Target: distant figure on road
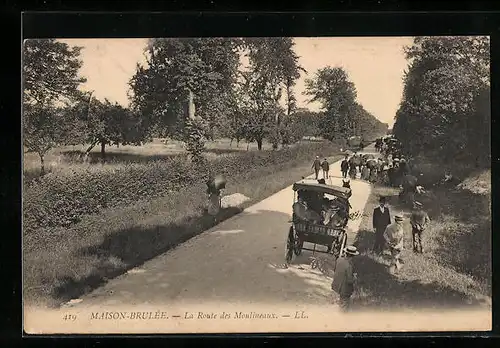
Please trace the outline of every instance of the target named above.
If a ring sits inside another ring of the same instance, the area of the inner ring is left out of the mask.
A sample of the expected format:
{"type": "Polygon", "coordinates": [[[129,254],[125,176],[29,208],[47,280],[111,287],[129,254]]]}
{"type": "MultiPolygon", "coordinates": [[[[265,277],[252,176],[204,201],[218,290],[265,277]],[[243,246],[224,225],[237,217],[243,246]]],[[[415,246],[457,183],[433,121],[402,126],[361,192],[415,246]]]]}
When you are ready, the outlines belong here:
{"type": "Polygon", "coordinates": [[[328,179],[329,177],[329,163],[326,158],[325,158],[321,164],[321,166],[323,170],[323,177],[324,179],[328,179]]]}
{"type": "Polygon", "coordinates": [[[427,214],[423,209],[423,204],[415,200],[414,204],[414,208],[411,214],[410,223],[412,227],[413,247],[413,251],[417,253],[423,253],[422,240],[422,235],[426,228],[430,222],[429,216],[427,214]]]}
{"type": "Polygon", "coordinates": [[[373,221],[373,227],[375,234],[375,240],[374,244],[373,251],[378,254],[382,254],[384,249],[385,240],[384,239],[384,233],[387,227],[387,226],[391,224],[391,218],[389,209],[386,205],[386,198],[382,196],[379,199],[379,206],[374,209],[372,221],[373,221]]]}
{"type": "Polygon", "coordinates": [[[395,216],[395,221],[391,224],[386,227],[384,234],[384,238],[390,250],[392,258],[390,268],[391,273],[397,272],[401,267],[401,253],[403,249],[404,245],[403,216],[399,214],[395,216]]]}
{"type": "Polygon", "coordinates": [[[315,178],[317,181],[319,173],[319,172],[321,168],[321,162],[318,155],[316,157],[313,163],[311,168],[314,170],[315,174],[315,178]]]}
{"type": "Polygon", "coordinates": [[[345,251],[345,256],[338,259],[336,263],[335,270],[331,287],[332,290],[340,296],[340,306],[342,310],[346,311],[349,309],[351,297],[355,290],[357,275],[354,271],[352,260],[353,257],[360,254],[354,246],[348,246],[345,251]]]}
{"type": "Polygon", "coordinates": [[[347,176],[349,168],[349,164],[348,155],[345,155],[345,157],[343,161],[342,159],[341,166],[342,178],[347,178],[347,176]]]}

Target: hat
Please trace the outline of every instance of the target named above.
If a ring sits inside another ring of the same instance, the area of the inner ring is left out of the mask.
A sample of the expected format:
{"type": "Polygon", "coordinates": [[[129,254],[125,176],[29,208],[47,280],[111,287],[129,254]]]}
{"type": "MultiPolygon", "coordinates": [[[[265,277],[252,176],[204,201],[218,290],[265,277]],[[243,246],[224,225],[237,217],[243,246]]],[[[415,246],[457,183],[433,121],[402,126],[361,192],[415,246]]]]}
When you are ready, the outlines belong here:
{"type": "Polygon", "coordinates": [[[418,207],[422,207],[423,205],[423,204],[417,201],[415,201],[414,204],[418,207]]]}
{"type": "Polygon", "coordinates": [[[403,221],[403,216],[401,214],[397,214],[396,216],[395,214],[395,221],[403,221]]]}
{"type": "Polygon", "coordinates": [[[385,204],[386,200],[386,197],[384,196],[380,196],[379,198],[379,202],[384,202],[385,204]]]}
{"type": "Polygon", "coordinates": [[[350,255],[354,256],[359,255],[359,252],[358,252],[356,247],[354,246],[348,246],[345,250],[346,255],[350,255]]]}

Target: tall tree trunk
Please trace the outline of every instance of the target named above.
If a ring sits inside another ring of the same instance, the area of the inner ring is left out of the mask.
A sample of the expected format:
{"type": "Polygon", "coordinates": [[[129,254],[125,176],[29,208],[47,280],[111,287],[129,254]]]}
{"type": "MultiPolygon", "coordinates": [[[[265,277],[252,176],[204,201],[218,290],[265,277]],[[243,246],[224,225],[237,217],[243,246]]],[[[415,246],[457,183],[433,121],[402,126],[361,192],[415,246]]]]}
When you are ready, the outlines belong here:
{"type": "Polygon", "coordinates": [[[263,140],[264,139],[260,138],[256,140],[259,152],[260,151],[262,150],[263,140]]]}
{"type": "Polygon", "coordinates": [[[41,174],[42,176],[45,175],[45,169],[44,154],[39,154],[41,167],[41,174]]]}
{"type": "Polygon", "coordinates": [[[106,156],[105,151],[106,142],[105,140],[101,140],[101,152],[100,150],[102,162],[105,162],[106,158],[104,157],[106,156]]]}
{"type": "Polygon", "coordinates": [[[85,152],[86,154],[90,153],[91,150],[96,146],[99,141],[96,141],[90,145],[85,152]]]}

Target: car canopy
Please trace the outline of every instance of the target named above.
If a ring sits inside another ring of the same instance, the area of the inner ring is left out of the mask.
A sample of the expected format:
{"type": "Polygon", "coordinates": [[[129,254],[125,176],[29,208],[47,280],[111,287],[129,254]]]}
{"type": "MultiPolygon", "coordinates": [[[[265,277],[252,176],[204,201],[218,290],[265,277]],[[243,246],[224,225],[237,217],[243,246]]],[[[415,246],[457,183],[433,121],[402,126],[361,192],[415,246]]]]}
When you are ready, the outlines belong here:
{"type": "Polygon", "coordinates": [[[332,185],[319,184],[313,183],[309,183],[301,181],[294,183],[293,188],[294,191],[304,190],[307,191],[311,191],[328,194],[347,200],[351,197],[352,193],[351,189],[343,187],[332,185]]]}

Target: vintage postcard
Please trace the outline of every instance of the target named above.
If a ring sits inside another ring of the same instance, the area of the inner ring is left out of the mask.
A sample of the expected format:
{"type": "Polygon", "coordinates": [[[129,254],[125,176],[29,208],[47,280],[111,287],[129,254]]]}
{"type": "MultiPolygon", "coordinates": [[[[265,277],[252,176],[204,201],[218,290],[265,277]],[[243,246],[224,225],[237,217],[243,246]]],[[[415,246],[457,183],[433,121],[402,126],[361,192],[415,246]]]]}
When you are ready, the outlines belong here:
{"type": "Polygon", "coordinates": [[[27,334],[244,333],[326,332],[488,331],[492,329],[491,256],[490,41],[486,36],[426,37],[237,37],[110,39],[28,39],[23,42],[23,327],[27,334]]]}

